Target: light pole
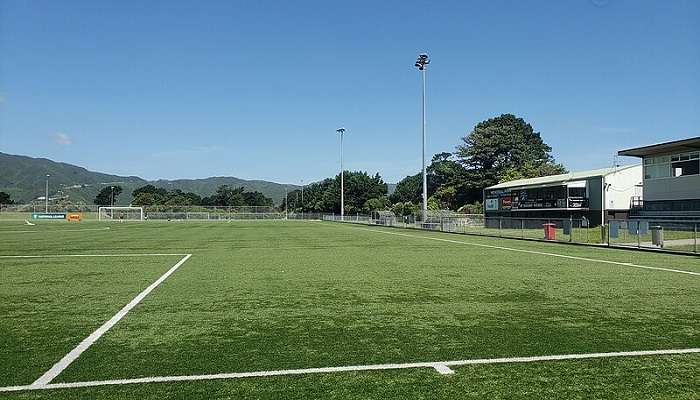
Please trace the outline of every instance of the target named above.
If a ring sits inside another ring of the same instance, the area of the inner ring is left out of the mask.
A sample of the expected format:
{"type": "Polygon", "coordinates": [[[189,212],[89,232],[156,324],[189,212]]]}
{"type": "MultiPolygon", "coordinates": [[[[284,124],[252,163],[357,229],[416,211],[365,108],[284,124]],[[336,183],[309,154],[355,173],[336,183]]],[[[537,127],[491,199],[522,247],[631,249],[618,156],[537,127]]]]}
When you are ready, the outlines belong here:
{"type": "Polygon", "coordinates": [[[46,178],[45,197],[45,213],[48,213],[48,209],[49,193],[49,180],[50,174],[46,174],[46,178]]]}
{"type": "Polygon", "coordinates": [[[301,205],[302,221],[304,218],[304,183],[302,179],[301,181],[301,205]]]}
{"type": "Polygon", "coordinates": [[[426,69],[430,61],[427,53],[421,53],[417,59],[415,65],[421,72],[422,82],[422,163],[423,185],[423,191],[422,196],[423,202],[422,207],[423,221],[427,220],[427,190],[426,157],[426,69]]]}
{"type": "Polygon", "coordinates": [[[341,180],[341,207],[340,211],[341,215],[341,221],[344,221],[344,178],[343,155],[343,139],[345,128],[340,128],[335,131],[340,134],[340,158],[341,180]]]}
{"type": "Polygon", "coordinates": [[[110,206],[113,207],[114,207],[114,186],[111,186],[111,197],[110,206]]]}
{"type": "Polygon", "coordinates": [[[285,220],[288,220],[288,189],[286,185],[285,186],[285,220]]]}

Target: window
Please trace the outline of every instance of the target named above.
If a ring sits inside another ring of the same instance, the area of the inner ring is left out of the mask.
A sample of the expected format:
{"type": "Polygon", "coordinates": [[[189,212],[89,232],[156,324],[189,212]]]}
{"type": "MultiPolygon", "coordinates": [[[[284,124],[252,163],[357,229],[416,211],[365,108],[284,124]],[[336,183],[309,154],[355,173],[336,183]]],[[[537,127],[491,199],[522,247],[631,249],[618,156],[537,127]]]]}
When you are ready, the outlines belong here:
{"type": "Polygon", "coordinates": [[[668,164],[663,164],[661,165],[655,165],[645,166],[645,174],[644,179],[652,179],[668,177],[670,176],[670,168],[668,164]]]}
{"type": "Polygon", "coordinates": [[[585,198],[586,196],[586,188],[584,187],[571,187],[568,189],[569,193],[569,197],[572,198],[585,198]]]}
{"type": "Polygon", "coordinates": [[[670,155],[650,157],[645,157],[644,162],[644,179],[652,179],[684,176],[691,175],[700,175],[700,152],[694,152],[692,153],[683,153],[670,155]]]}
{"type": "Polygon", "coordinates": [[[698,160],[692,160],[688,161],[684,161],[674,162],[671,164],[671,168],[674,177],[684,176],[689,175],[696,175],[700,174],[700,164],[698,160]]]}

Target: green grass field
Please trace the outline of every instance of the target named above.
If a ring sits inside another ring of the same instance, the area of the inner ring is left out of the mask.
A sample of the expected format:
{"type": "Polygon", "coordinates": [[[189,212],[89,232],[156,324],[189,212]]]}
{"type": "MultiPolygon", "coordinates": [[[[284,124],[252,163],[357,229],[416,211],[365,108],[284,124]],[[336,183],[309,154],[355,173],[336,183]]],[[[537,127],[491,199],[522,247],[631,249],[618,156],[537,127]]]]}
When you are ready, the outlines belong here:
{"type": "Polygon", "coordinates": [[[700,259],[694,257],[334,223],[303,221],[96,223],[45,222],[25,227],[20,220],[0,222],[0,387],[23,386],[22,390],[0,393],[2,399],[323,398],[348,399],[445,398],[523,398],[542,399],[589,398],[700,399],[700,353],[475,364],[450,367],[455,374],[441,374],[431,367],[161,382],[117,382],[130,379],[366,365],[598,353],[700,348],[700,259]],[[193,255],[55,377],[50,384],[102,381],[113,384],[34,390],[27,387],[187,254],[193,255]],[[13,258],[9,255],[61,257],[13,258]]]}

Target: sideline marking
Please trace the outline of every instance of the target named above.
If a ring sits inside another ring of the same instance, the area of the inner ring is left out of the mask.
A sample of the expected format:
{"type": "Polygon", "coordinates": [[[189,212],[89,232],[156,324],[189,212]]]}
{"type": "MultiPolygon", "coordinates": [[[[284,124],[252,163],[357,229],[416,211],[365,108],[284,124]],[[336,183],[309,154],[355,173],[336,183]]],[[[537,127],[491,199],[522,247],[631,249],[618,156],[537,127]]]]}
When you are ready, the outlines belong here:
{"type": "Polygon", "coordinates": [[[296,369],[214,374],[173,376],[161,376],[125,379],[60,383],[50,383],[42,385],[32,385],[0,387],[0,392],[70,388],[79,388],[99,386],[190,381],[233,379],[256,377],[262,377],[327,373],[423,368],[432,368],[438,371],[452,371],[449,367],[454,366],[514,363],[527,363],[534,362],[622,357],[633,357],[659,355],[672,355],[696,353],[700,353],[700,348],[656,350],[596,353],[587,353],[539,356],[460,360],[437,362],[424,362],[389,364],[382,364],[296,369]]]}
{"type": "Polygon", "coordinates": [[[700,272],[696,272],[681,270],[659,267],[646,266],[630,263],[573,256],[530,250],[520,249],[501,246],[483,244],[453,240],[448,239],[405,234],[397,232],[391,232],[366,228],[354,228],[372,232],[422,239],[432,240],[445,242],[472,246],[518,252],[556,257],[583,261],[594,262],[618,265],[637,268],[677,273],[700,276],[700,272]]]}
{"type": "MultiPolygon", "coordinates": [[[[0,234],[5,233],[52,233],[56,232],[58,233],[67,232],[90,231],[99,231],[110,230],[110,227],[104,227],[102,228],[93,228],[75,229],[53,230],[0,230],[0,234]]],[[[31,224],[34,225],[36,224],[31,224]]]]}
{"type": "Polygon", "coordinates": [[[193,255],[187,254],[159,278],[140,293],[125,306],[106,322],[86,338],[76,347],[67,354],[46,372],[29,386],[36,388],[40,388],[48,384],[74,361],[96,341],[118,322],[151,292],[173,273],[193,255]]]}
{"type": "Polygon", "coordinates": [[[186,256],[192,254],[182,253],[133,253],[129,254],[77,254],[55,255],[0,255],[0,258],[53,258],[76,257],[135,257],[158,256],[186,256]]]}

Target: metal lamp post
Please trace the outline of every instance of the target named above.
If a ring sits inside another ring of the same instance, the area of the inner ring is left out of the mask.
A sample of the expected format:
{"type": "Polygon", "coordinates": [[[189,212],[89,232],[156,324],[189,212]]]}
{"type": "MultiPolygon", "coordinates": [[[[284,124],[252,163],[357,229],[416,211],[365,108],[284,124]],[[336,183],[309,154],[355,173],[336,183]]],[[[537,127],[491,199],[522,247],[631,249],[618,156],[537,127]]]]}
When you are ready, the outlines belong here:
{"type": "Polygon", "coordinates": [[[341,206],[340,210],[341,216],[341,220],[344,220],[344,178],[343,155],[343,137],[345,132],[345,128],[340,128],[335,131],[340,134],[340,158],[341,180],[341,206]]]}
{"type": "Polygon", "coordinates": [[[423,221],[427,220],[427,185],[426,162],[426,86],[426,69],[430,61],[428,54],[422,52],[417,59],[415,65],[421,72],[422,82],[422,164],[423,186],[423,191],[422,196],[423,202],[422,207],[423,221]]]}
{"type": "Polygon", "coordinates": [[[302,221],[304,218],[304,183],[302,179],[301,184],[301,205],[302,221]]]}
{"type": "Polygon", "coordinates": [[[48,213],[49,192],[49,180],[50,174],[46,174],[46,178],[45,195],[45,213],[48,213]]]}
{"type": "Polygon", "coordinates": [[[111,199],[110,203],[111,207],[114,207],[114,186],[109,187],[111,188],[111,199]]]}

